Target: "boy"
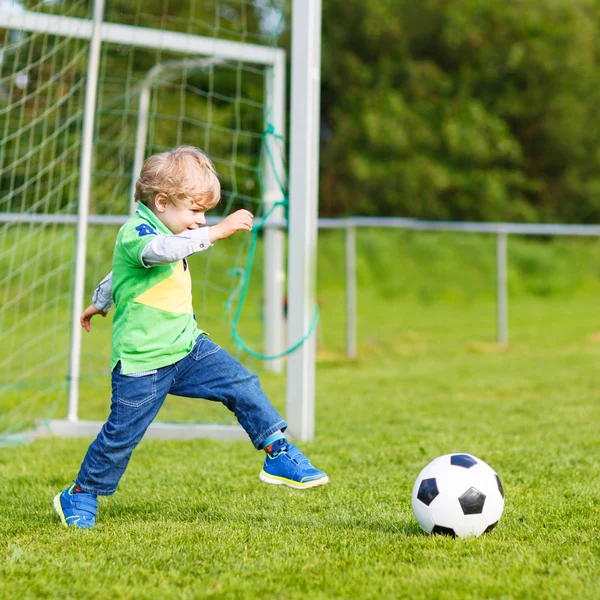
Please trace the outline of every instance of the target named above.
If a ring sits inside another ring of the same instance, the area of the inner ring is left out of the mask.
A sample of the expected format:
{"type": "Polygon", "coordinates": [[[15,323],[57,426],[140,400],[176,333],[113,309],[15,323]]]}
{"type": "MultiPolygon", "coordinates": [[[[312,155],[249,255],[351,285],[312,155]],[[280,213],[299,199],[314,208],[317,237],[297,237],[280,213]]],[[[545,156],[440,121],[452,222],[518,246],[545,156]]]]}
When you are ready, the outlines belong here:
{"type": "Polygon", "coordinates": [[[93,304],[82,313],[81,324],[89,332],[93,315],[106,313],[114,301],[116,305],[112,336],[112,396],[110,417],[89,448],[74,482],[54,498],[54,505],[63,525],[87,528],[95,525],[98,504],[97,495],[113,495],[134,450],[158,412],[167,394],[220,401],[234,413],[256,448],[266,450],[264,466],[259,476],[262,481],[302,489],[326,484],[329,480],[325,473],[314,468],[309,461],[284,435],[287,425],[261,390],[257,376],[253,375],[197,328],[192,308],[191,281],[186,257],[204,250],[239,231],[251,231],[253,215],[242,208],[213,226],[205,227],[205,212],[215,206],[220,198],[220,186],[212,161],[196,147],[182,146],[173,150],[152,156],[146,160],[136,187],[137,211],[118,232],[113,258],[113,270],[99,285],[94,294],[93,304]]]}

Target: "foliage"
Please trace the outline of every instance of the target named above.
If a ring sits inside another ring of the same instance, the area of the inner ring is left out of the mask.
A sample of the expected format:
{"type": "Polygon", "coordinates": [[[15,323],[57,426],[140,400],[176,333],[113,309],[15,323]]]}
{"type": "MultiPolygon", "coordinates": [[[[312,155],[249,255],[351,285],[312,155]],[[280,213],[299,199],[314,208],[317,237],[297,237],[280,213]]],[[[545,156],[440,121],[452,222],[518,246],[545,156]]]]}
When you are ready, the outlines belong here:
{"type": "Polygon", "coordinates": [[[321,208],[323,214],[377,214],[442,219],[592,222],[600,218],[600,153],[596,145],[600,126],[600,73],[598,69],[600,12],[593,0],[511,0],[504,2],[426,0],[416,3],[409,0],[385,0],[374,4],[356,0],[332,0],[323,4],[323,119],[321,208]]]}
{"type": "MultiPolygon", "coordinates": [[[[320,208],[322,216],[399,215],[431,219],[596,223],[600,219],[600,5],[595,0],[328,0],[323,2],[322,93],[320,208]]],[[[16,71],[31,62],[30,81],[48,88],[47,98],[27,104],[23,114],[16,109],[7,121],[6,132],[23,126],[22,119],[59,101],[65,108],[52,113],[53,122],[41,119],[26,140],[6,139],[6,162],[12,156],[16,167],[0,169],[1,187],[13,190],[1,210],[38,209],[49,200],[58,209],[71,210],[76,200],[78,153],[71,135],[81,128],[82,87],[67,105],[67,95],[74,94],[74,80],[83,84],[87,57],[78,41],[61,48],[57,40],[23,40],[20,52],[5,46],[2,76],[8,81],[16,60],[16,71]],[[39,185],[30,184],[31,174],[23,164],[33,145],[43,146],[31,163],[44,165],[64,149],[51,145],[49,127],[59,128],[69,134],[58,142],[67,147],[60,156],[64,171],[60,190],[51,175],[39,185]],[[38,55],[52,50],[53,69],[73,53],[60,75],[49,85],[51,74],[38,66],[38,55]]],[[[189,73],[185,93],[166,85],[159,103],[155,92],[149,152],[190,140],[209,149],[224,178],[224,190],[234,199],[242,193],[254,199],[261,193],[256,166],[261,137],[239,140],[234,131],[246,127],[260,133],[262,126],[260,104],[264,81],[244,72],[244,96],[250,103],[240,102],[239,73],[235,68],[189,73]],[[204,133],[210,126],[211,142],[204,133]],[[178,113],[185,103],[185,116],[178,113]]],[[[154,64],[176,58],[175,53],[127,50],[124,45],[105,45],[96,129],[95,211],[126,210],[129,199],[138,86],[154,64]]],[[[265,10],[280,11],[282,0],[231,3],[200,0],[178,2],[119,0],[107,4],[106,20],[254,43],[277,44],[289,48],[291,31],[264,27],[265,10]]],[[[56,13],[90,17],[90,4],[71,0],[54,4],[27,0],[26,7],[56,13]]],[[[290,3],[284,8],[289,21],[290,3]]]]}

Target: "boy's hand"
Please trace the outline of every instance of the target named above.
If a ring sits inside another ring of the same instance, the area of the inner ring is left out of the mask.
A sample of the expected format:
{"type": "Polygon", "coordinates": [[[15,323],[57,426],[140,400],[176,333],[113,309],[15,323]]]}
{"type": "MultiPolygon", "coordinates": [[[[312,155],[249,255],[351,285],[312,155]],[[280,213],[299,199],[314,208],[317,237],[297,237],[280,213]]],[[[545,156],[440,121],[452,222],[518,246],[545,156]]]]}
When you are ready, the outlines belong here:
{"type": "Polygon", "coordinates": [[[219,223],[209,228],[209,238],[211,243],[214,243],[215,241],[229,237],[238,231],[245,230],[250,232],[252,228],[253,216],[248,210],[241,209],[228,216],[219,223]]]}
{"type": "Polygon", "coordinates": [[[98,314],[103,315],[101,316],[106,317],[107,313],[102,311],[98,309],[92,304],[85,309],[80,318],[80,322],[82,327],[89,333],[91,329],[91,321],[92,317],[98,314]]]}

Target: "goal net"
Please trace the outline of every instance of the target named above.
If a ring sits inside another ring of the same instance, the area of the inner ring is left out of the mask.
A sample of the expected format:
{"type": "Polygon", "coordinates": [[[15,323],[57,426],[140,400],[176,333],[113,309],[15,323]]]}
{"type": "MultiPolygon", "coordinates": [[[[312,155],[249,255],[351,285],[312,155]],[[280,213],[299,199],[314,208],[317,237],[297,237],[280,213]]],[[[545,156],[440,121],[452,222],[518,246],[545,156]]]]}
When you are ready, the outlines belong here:
{"type": "MultiPolygon", "coordinates": [[[[0,445],[22,442],[36,422],[70,414],[76,420],[103,421],[108,413],[110,393],[110,320],[94,319],[91,334],[83,334],[77,361],[73,361],[73,299],[77,292],[77,225],[81,209],[82,158],[86,150],[83,132],[86,122],[94,124],[85,251],[84,307],[89,304],[94,287],[111,269],[112,250],[118,229],[132,209],[132,187],[144,156],[183,144],[199,146],[213,159],[222,183],[222,202],[208,216],[218,217],[243,206],[254,213],[260,226],[265,215],[276,219],[284,216],[285,178],[283,133],[285,56],[279,46],[287,28],[285,0],[187,0],[173,4],[165,0],[105,2],[96,73],[89,71],[94,32],[93,7],[81,0],[0,0],[0,293],[0,445]],[[96,103],[92,115],[85,112],[86,83],[97,75],[96,103]],[[69,386],[76,386],[77,408],[70,407],[69,386]]],[[[263,368],[239,344],[240,338],[260,356],[281,353],[283,233],[267,226],[254,235],[239,235],[190,260],[194,289],[194,307],[199,325],[252,369],[263,368]],[[256,251],[251,279],[247,257],[250,246],[256,251]],[[246,291],[243,309],[239,305],[241,290],[246,291]]],[[[232,424],[232,414],[208,403],[169,399],[158,418],[170,422],[232,424]]],[[[272,369],[281,370],[279,361],[270,362],[272,369]]]]}

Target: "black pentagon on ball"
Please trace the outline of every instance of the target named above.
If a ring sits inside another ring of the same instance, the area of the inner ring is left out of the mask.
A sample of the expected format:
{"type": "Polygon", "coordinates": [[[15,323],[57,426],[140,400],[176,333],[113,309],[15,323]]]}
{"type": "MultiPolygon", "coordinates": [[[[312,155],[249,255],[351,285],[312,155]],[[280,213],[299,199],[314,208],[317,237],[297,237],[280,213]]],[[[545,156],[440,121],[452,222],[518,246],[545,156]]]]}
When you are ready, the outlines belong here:
{"type": "Polygon", "coordinates": [[[459,502],[465,515],[476,514],[480,514],[482,513],[486,497],[484,494],[475,488],[471,487],[459,497],[459,502]]]}
{"type": "Polygon", "coordinates": [[[452,456],[450,461],[451,465],[455,466],[459,466],[467,469],[477,464],[477,462],[474,458],[469,455],[465,454],[457,454],[452,456]]]}
{"type": "Polygon", "coordinates": [[[447,535],[447,536],[456,537],[456,535],[453,529],[437,525],[435,525],[430,533],[434,534],[447,535]]]}
{"type": "Polygon", "coordinates": [[[439,492],[435,478],[431,478],[429,479],[424,479],[421,481],[417,495],[417,498],[425,505],[429,506],[434,499],[438,496],[439,492]]]}
{"type": "Polygon", "coordinates": [[[504,498],[504,494],[503,487],[499,478],[497,474],[495,474],[495,477],[497,482],[498,488],[501,494],[502,498],[504,498]]]}

